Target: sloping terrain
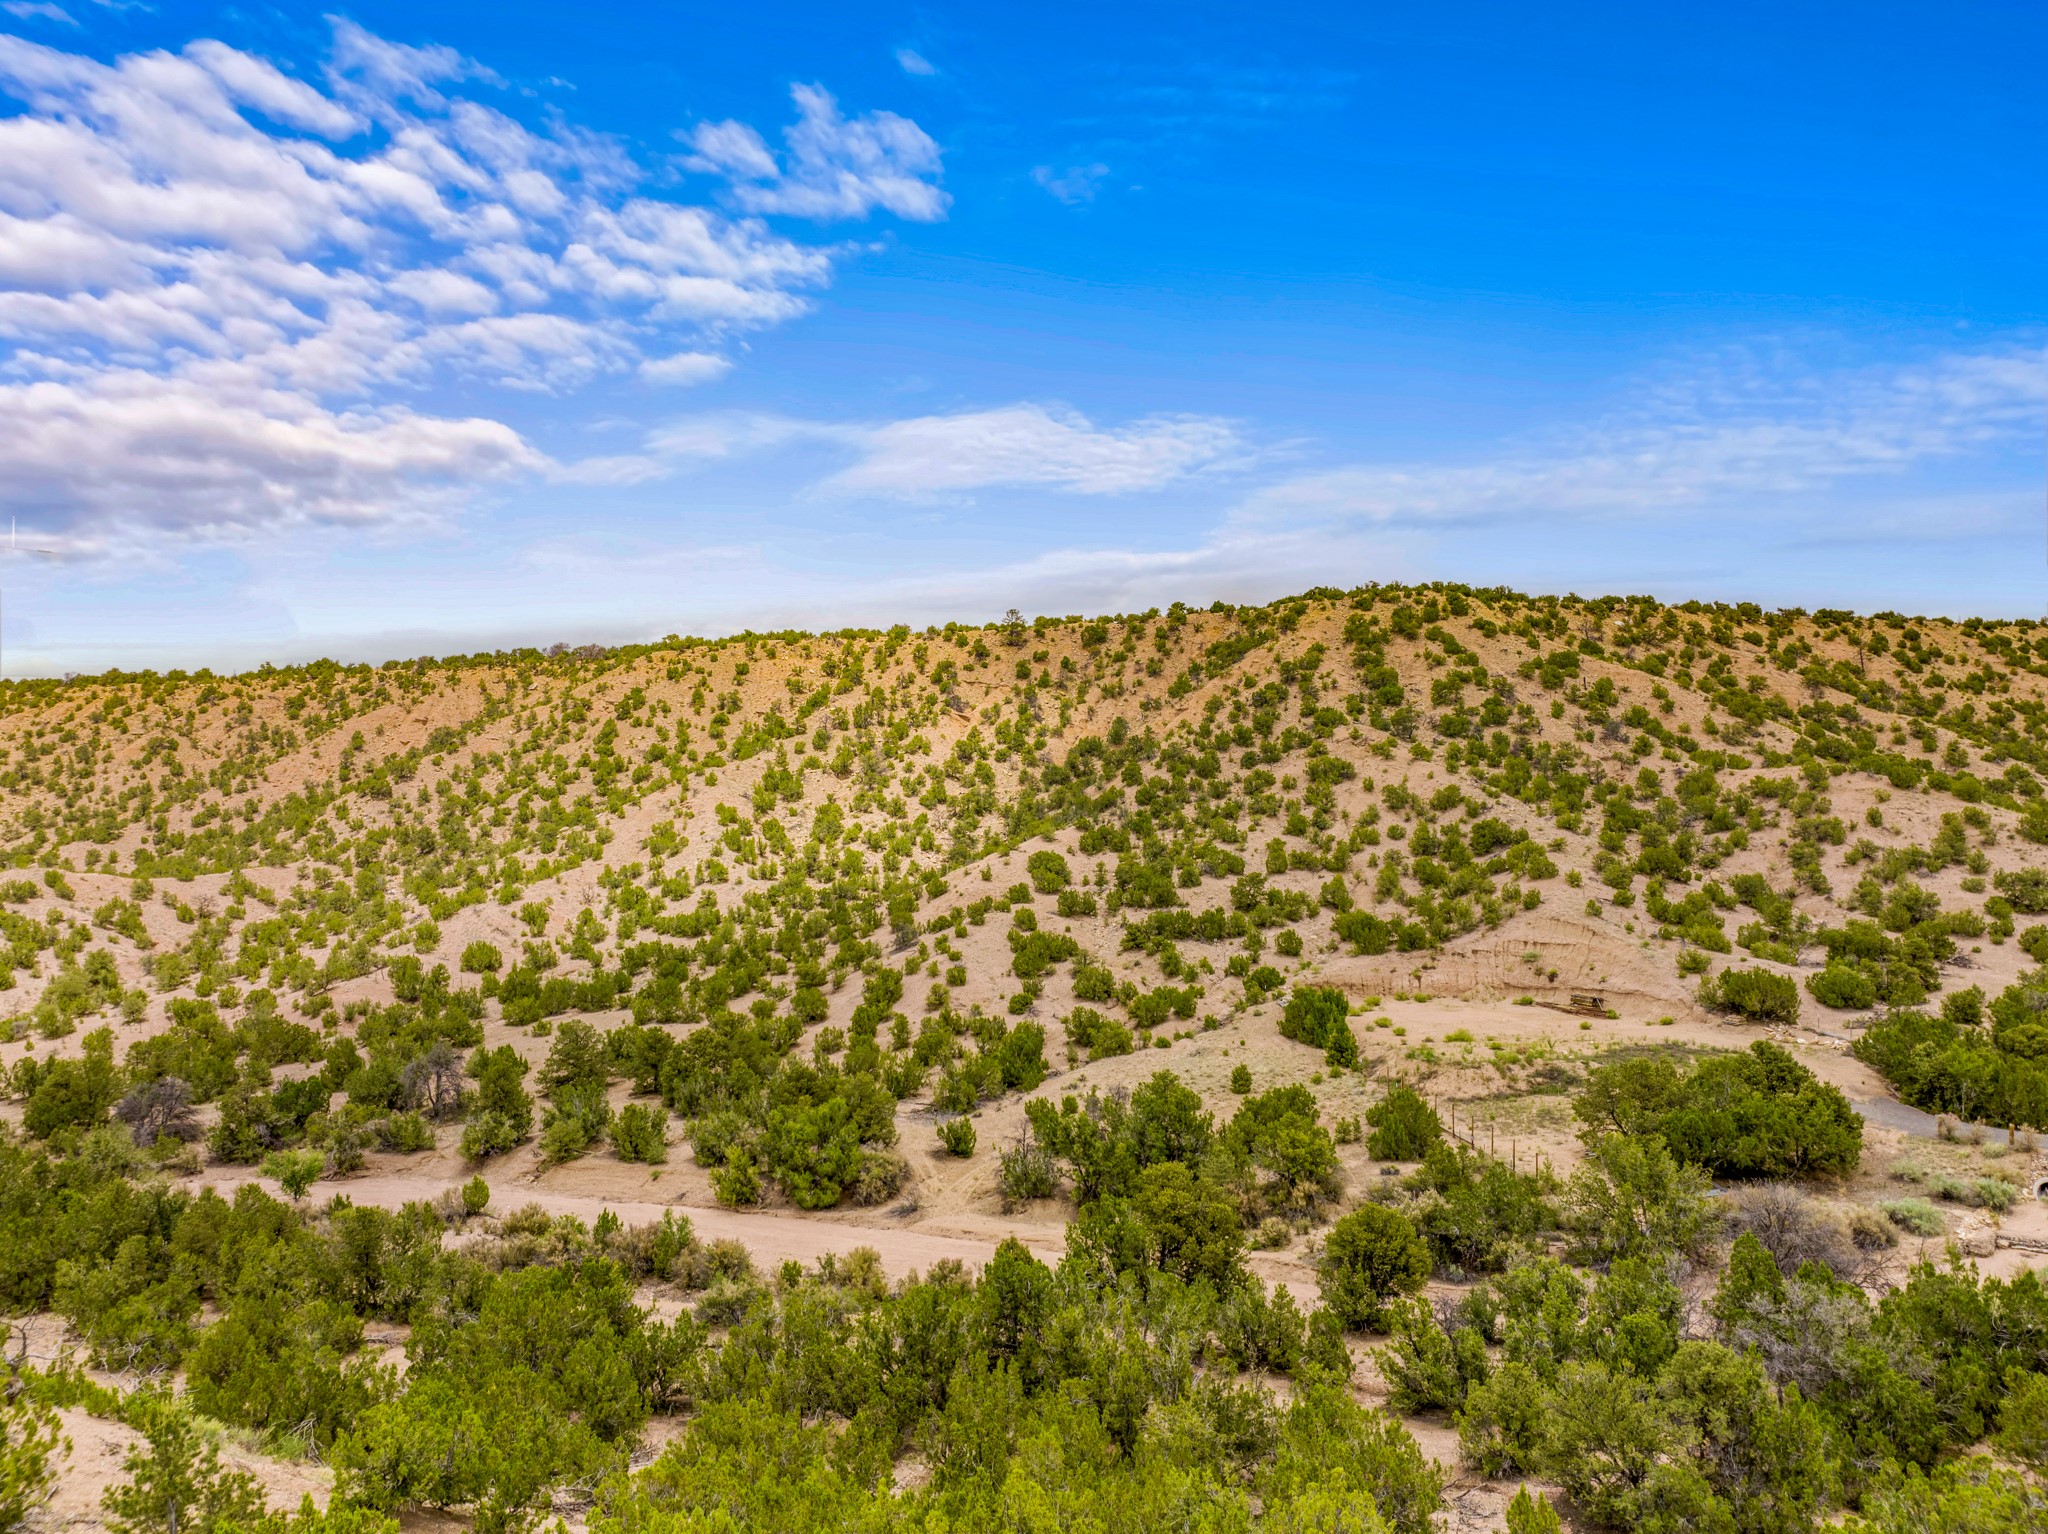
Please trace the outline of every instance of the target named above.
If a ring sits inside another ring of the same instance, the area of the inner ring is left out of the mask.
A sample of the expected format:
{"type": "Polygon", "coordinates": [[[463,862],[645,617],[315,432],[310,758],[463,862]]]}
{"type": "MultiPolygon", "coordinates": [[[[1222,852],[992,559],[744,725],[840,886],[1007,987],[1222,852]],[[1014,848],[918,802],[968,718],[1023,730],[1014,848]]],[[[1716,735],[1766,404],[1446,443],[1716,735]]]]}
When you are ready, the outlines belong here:
{"type": "MultiPolygon", "coordinates": [[[[1268,606],[714,641],[213,675],[115,676],[0,685],[0,979],[15,1184],[99,1153],[122,1124],[121,1182],[167,1200],[282,1186],[330,1234],[377,1208],[516,1271],[638,1230],[637,1285],[663,1315],[796,1263],[875,1282],[988,1262],[1006,1238],[1056,1265],[1104,1187],[1091,1126],[1166,1109],[1162,1072],[1202,1115],[1200,1183],[1221,1190],[1249,1272],[1310,1311],[1329,1223],[1417,1157],[1372,1154],[1363,1128],[1396,1083],[1414,1084],[1456,1138],[1515,1173],[1568,1178],[1585,1154],[1571,1094],[1615,1061],[1704,1058],[1773,1037],[1824,1084],[1974,1121],[2048,1125],[2048,987],[2034,982],[2048,900],[2048,626],[1434,588],[1320,590],[1268,606]]],[[[189,1270],[113,1240],[94,1281],[24,1253],[7,1282],[13,1310],[63,1314],[88,1377],[120,1385],[213,1369],[207,1410],[326,1458],[385,1389],[365,1375],[287,1420],[194,1340],[236,1304],[213,1246],[189,1270]]],[[[1956,1206],[1992,1172],[2031,1189],[2021,1156],[1929,1140],[1889,1179],[1906,1133],[1870,1127],[1862,1167],[1827,1184],[1843,1210],[1917,1182],[1956,1206]]],[[[413,1313],[381,1289],[334,1318],[321,1347],[363,1360],[363,1321],[395,1327],[381,1355],[396,1369],[445,1358],[406,1344],[413,1313]]],[[[392,1506],[461,1508],[486,1523],[533,1509],[487,1476],[478,1485],[387,1491],[392,1506]]],[[[1355,1393],[1385,1400],[1383,1369],[1354,1341],[1355,1393]]],[[[1410,1403],[1411,1427],[1450,1463],[1458,1441],[1410,1403]]],[[[549,1496],[595,1472],[561,1446],[549,1496]]],[[[913,1434],[894,1453],[899,1479],[929,1471],[913,1434]]],[[[649,1398],[640,1418],[687,1420],[687,1401],[649,1398]]],[[[1532,1467],[1470,1461],[1464,1467],[1510,1485],[1532,1467]]],[[[1472,1278],[1439,1262],[1433,1282],[1450,1299],[1472,1278]]],[[[1589,1518],[1607,1505],[1557,1475],[1589,1518]]]]}

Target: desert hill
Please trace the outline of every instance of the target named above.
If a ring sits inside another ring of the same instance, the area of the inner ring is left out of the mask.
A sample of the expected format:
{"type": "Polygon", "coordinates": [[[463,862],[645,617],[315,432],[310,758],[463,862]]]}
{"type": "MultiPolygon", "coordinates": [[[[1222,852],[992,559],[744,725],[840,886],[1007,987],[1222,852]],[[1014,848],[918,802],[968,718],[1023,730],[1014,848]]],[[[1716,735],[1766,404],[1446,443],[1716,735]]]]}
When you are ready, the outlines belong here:
{"type": "MultiPolygon", "coordinates": [[[[1253,1276],[1313,1308],[1331,1222],[1416,1162],[1364,1133],[1397,1086],[1413,1086],[1455,1143],[1555,1189],[1582,1167],[1588,1076],[1620,1062],[1713,1060],[1764,1039],[1864,1111],[1864,1154],[1824,1182],[1824,1219],[1895,1280],[1920,1239],[1959,1235],[2001,1273],[2028,1260],[1988,1225],[2036,1181],[2026,1137],[1931,1137],[1936,1121],[2048,1124],[2048,1071],[2037,1066],[2048,899],[2048,626],[1434,587],[1324,588],[1265,606],[656,643],[397,662],[0,684],[0,1030],[17,1222],[43,1218],[18,1185],[119,1132],[129,1181],[176,1200],[283,1188],[322,1230],[370,1208],[431,1222],[515,1270],[639,1231],[637,1282],[657,1314],[737,1325],[754,1275],[817,1268],[840,1287],[985,1265],[1006,1239],[1056,1264],[1092,1205],[1101,1137],[1168,1072],[1237,1160],[1217,1172],[1253,1276]]],[[[93,1295],[23,1256],[7,1284],[31,1362],[73,1358],[103,1389],[187,1373],[226,1289],[164,1300],[155,1271],[93,1295]]],[[[217,1384],[207,1410],[270,1435],[237,1451],[277,1494],[331,1484],[325,1464],[357,1409],[314,1402],[281,1438],[276,1412],[228,1408],[217,1384]]],[[[404,1369],[419,1319],[380,1300],[326,1346],[404,1369]]],[[[1458,1464],[1458,1436],[1408,1401],[1409,1430],[1431,1455],[1458,1464]]],[[[498,1490],[390,1497],[496,1519],[498,1490]]],[[[1360,1399],[1388,1400],[1384,1369],[1353,1342],[1360,1399]]],[[[73,1435],[125,1442],[103,1417],[66,1405],[73,1435]]],[[[1474,1274],[1438,1260],[1433,1291],[1453,1299],[1474,1274]]],[[[90,1523],[104,1473],[61,1506],[90,1523]]],[[[525,1488],[527,1513],[585,1470],[525,1488]]],[[[1496,1526],[1502,1496],[1467,1507],[1473,1526],[1496,1526]]],[[[2032,1240],[2031,1204],[2004,1223],[2032,1240]]]]}

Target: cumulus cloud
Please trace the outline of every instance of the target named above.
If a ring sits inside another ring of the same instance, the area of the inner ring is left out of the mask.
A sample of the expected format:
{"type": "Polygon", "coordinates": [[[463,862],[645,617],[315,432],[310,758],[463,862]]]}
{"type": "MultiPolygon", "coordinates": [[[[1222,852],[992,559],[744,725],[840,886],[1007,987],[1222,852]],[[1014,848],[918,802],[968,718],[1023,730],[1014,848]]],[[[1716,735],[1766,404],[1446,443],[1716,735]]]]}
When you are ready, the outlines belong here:
{"type": "Polygon", "coordinates": [[[690,135],[690,167],[730,178],[735,201],[748,212],[793,214],[813,218],[860,218],[877,207],[909,220],[929,221],[943,218],[951,200],[935,183],[942,159],[937,145],[915,122],[884,110],[847,120],[832,95],[816,85],[798,85],[791,90],[799,120],[785,131],[785,152],[779,160],[753,128],[733,121],[700,124],[690,135]]]}
{"type": "Polygon", "coordinates": [[[8,508],[40,527],[58,526],[63,544],[83,548],[123,542],[162,527],[164,507],[178,507],[180,532],[203,537],[231,538],[257,531],[325,524],[363,525],[426,514],[475,485],[540,469],[546,461],[505,424],[489,420],[422,417],[400,409],[333,412],[285,391],[229,403],[210,390],[134,370],[100,372],[83,385],[46,381],[0,387],[0,476],[8,508]]]}
{"type": "Polygon", "coordinates": [[[218,538],[307,523],[404,519],[457,504],[464,488],[559,468],[505,424],[417,410],[418,391],[453,377],[511,390],[572,391],[608,374],[668,385],[710,382],[729,368],[720,341],[802,315],[842,252],[778,234],[761,215],[864,216],[877,208],[926,219],[943,213],[937,150],[914,124],[886,112],[848,121],[822,89],[801,90],[785,156],[748,159],[745,125],[723,124],[706,140],[735,186],[739,214],[663,196],[618,142],[559,123],[537,131],[477,97],[496,77],[450,48],[407,48],[340,19],[318,84],[214,40],[104,62],[0,35],[0,96],[19,108],[0,120],[0,509],[87,543],[110,530],[218,538]]]}

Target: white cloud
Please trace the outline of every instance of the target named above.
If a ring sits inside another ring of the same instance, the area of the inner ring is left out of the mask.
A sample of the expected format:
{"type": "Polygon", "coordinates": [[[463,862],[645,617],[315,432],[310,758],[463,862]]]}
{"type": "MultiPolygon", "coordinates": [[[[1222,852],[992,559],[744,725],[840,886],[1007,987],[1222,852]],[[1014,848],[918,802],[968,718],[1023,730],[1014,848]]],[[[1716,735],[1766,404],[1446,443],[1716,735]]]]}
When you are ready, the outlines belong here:
{"type": "Polygon", "coordinates": [[[1109,166],[1098,162],[1089,165],[1069,167],[1065,172],[1055,172],[1051,166],[1041,165],[1033,170],[1033,180],[1057,200],[1070,205],[1094,201],[1100,181],[1108,174],[1109,166]]]}
{"type": "Polygon", "coordinates": [[[1806,502],[1840,482],[1898,475],[2037,431],[2048,357],[2038,350],[1951,354],[1907,366],[1816,371],[1793,360],[1732,353],[1705,366],[1643,384],[1641,404],[1578,429],[1556,432],[1472,462],[1352,465],[1296,477],[1258,491],[1237,512],[1245,522],[1357,521],[1428,525],[1546,517],[1641,517],[1806,502]]]}
{"type": "Polygon", "coordinates": [[[0,509],[88,542],[107,527],[218,537],[315,520],[403,519],[456,503],[463,484],[559,468],[499,422],[435,419],[402,403],[440,378],[461,377],[515,390],[571,391],[607,374],[675,384],[707,381],[731,365],[712,347],[735,333],[802,315],[844,250],[785,238],[754,213],[863,216],[876,208],[937,217],[937,151],[915,125],[885,112],[846,122],[823,91],[801,90],[785,166],[744,153],[750,129],[727,124],[714,139],[735,177],[743,217],[659,196],[619,143],[560,123],[539,131],[460,91],[496,77],[451,49],[397,45],[337,19],[331,57],[318,85],[217,41],[101,61],[0,35],[0,96],[21,106],[0,120],[0,509]],[[189,452],[169,436],[179,422],[196,432],[189,452]]]}
{"type": "Polygon", "coordinates": [[[367,126],[356,114],[325,97],[305,83],[288,77],[269,63],[210,39],[192,43],[183,55],[213,75],[233,101],[255,109],[280,123],[313,131],[329,139],[344,139],[367,126]]]}
{"type": "Polygon", "coordinates": [[[901,69],[906,73],[914,76],[927,77],[935,75],[938,71],[933,64],[917,51],[908,47],[903,47],[896,50],[895,57],[901,69]]]}
{"type": "Polygon", "coordinates": [[[436,318],[449,316],[474,317],[491,313],[499,307],[499,294],[477,278],[443,268],[402,272],[388,281],[390,290],[411,300],[422,310],[436,318]]]}
{"type": "Polygon", "coordinates": [[[1248,455],[1232,423],[1204,416],[1153,416],[1119,427],[1099,427],[1074,411],[1029,402],[984,411],[919,417],[884,423],[834,423],[747,412],[708,414],[681,420],[650,434],[645,446],[648,458],[665,461],[713,462],[811,441],[850,452],[854,461],[815,486],[825,495],[917,499],[991,488],[1042,488],[1083,495],[1115,495],[1157,489],[1198,473],[1242,464],[1248,455]]]}
{"type": "Polygon", "coordinates": [[[699,124],[690,134],[689,141],[696,155],[693,167],[721,174],[736,180],[770,181],[780,177],[782,169],[757,131],[750,126],[731,120],[699,124]]]}
{"type": "Polygon", "coordinates": [[[608,486],[615,487],[636,485],[664,478],[670,472],[668,464],[655,457],[639,454],[588,457],[571,462],[549,465],[548,476],[551,481],[562,484],[608,486]]]}
{"type": "Polygon", "coordinates": [[[167,531],[217,539],[314,524],[371,524],[430,513],[470,486],[542,469],[546,461],[499,421],[424,417],[401,410],[333,413],[292,394],[272,394],[229,405],[212,391],[138,372],[105,371],[78,385],[50,381],[0,386],[0,475],[8,508],[40,526],[64,525],[73,546],[130,542],[167,531]]]}
{"type": "Polygon", "coordinates": [[[747,211],[821,218],[858,218],[878,207],[910,220],[929,221],[943,218],[951,199],[933,183],[942,165],[938,146],[915,122],[883,110],[849,120],[841,115],[836,100],[820,87],[800,85],[791,89],[800,120],[785,131],[786,155],[779,161],[752,127],[730,121],[700,124],[691,134],[691,168],[721,175],[732,181],[735,201],[747,211]]]}
{"type": "Polygon", "coordinates": [[[660,358],[646,359],[640,365],[640,377],[651,383],[676,386],[690,386],[715,381],[730,371],[732,364],[729,359],[718,354],[698,351],[687,351],[660,358]]]}
{"type": "MultiPolygon", "coordinates": [[[[900,577],[851,596],[820,592],[814,602],[836,620],[901,621],[918,616],[961,617],[1018,606],[1023,612],[1130,612],[1182,600],[1200,606],[1212,600],[1263,601],[1318,584],[1412,579],[1419,568],[1415,540],[1396,534],[1331,536],[1321,531],[1252,536],[1226,526],[1202,534],[1180,547],[1145,549],[1112,546],[1056,549],[1026,558],[987,566],[900,577]]],[[[788,621],[823,625],[823,615],[806,618],[794,608],[788,621]]]]}
{"type": "Polygon", "coordinates": [[[908,419],[873,428],[862,434],[860,460],[826,480],[822,488],[835,494],[915,497],[1001,486],[1036,486],[1093,496],[1157,489],[1193,473],[1221,465],[1242,453],[1240,439],[1229,423],[1212,418],[1185,416],[1147,418],[1122,428],[1099,428],[1075,412],[1021,403],[988,411],[908,419]]]}
{"type": "Polygon", "coordinates": [[[360,96],[373,112],[383,112],[402,102],[438,107],[445,99],[435,87],[437,83],[472,78],[494,81],[492,73],[447,46],[412,47],[384,40],[343,18],[332,18],[335,41],[328,75],[338,93],[360,96]]]}
{"type": "Polygon", "coordinates": [[[651,433],[645,445],[648,455],[657,460],[716,461],[772,449],[796,440],[859,441],[861,429],[798,421],[790,418],[753,412],[730,412],[686,418],[651,433]]]}
{"type": "Polygon", "coordinates": [[[52,21],[60,24],[74,26],[78,24],[75,18],[61,6],[48,0],[7,0],[0,8],[17,17],[26,20],[39,19],[52,21]]]}

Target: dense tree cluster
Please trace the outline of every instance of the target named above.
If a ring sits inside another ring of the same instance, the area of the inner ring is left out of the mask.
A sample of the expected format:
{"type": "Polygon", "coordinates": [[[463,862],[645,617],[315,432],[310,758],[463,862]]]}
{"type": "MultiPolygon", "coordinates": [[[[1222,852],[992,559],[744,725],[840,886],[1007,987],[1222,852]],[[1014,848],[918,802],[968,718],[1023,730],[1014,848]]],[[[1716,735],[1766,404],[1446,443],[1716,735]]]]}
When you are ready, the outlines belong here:
{"type": "Polygon", "coordinates": [[[1838,1507],[1862,1505],[1872,1528],[1899,1528],[1902,1509],[1919,1506],[1932,1529],[1970,1527],[1964,1508],[1994,1509],[2028,1528],[2038,1518],[2042,1494],[2024,1474],[1951,1455],[1993,1434],[2037,1469],[2043,1462],[2034,1435],[2047,1402],[2048,1293],[2031,1272],[2012,1282],[1978,1279],[1963,1267],[1921,1263],[1902,1287],[1877,1301],[1816,1263],[1785,1276],[1753,1235],[1741,1237],[1711,1302],[1711,1335],[1689,1336],[1680,1289],[1657,1260],[1621,1258],[1592,1280],[1550,1259],[1536,1259],[1474,1289],[1448,1313],[1413,1303],[1398,1311],[1381,1363],[1401,1403],[1451,1411],[1469,1460],[1487,1474],[1532,1474],[1558,1483],[1602,1525],[1651,1530],[1811,1530],[1838,1507]]]}
{"type": "Polygon", "coordinates": [[[1938,1013],[1908,1008],[1888,1012],[1855,1041],[1855,1053],[1878,1070],[1905,1101],[1935,1112],[1951,1113],[1970,1120],[2048,1128],[2048,971],[2034,968],[1988,1003],[1977,987],[1946,996],[1938,1013]]]}
{"type": "MultiPolygon", "coordinates": [[[[1272,1528],[1335,1497],[1368,1499],[1390,1530],[1423,1531],[1439,1503],[1440,1481],[1402,1431],[1348,1399],[1350,1362],[1331,1314],[1307,1316],[1243,1271],[1237,1208],[1190,1165],[1223,1144],[1165,1074],[1134,1107],[1057,1268],[1010,1241],[977,1279],[951,1268],[891,1287],[869,1255],[761,1276],[735,1245],[700,1243],[679,1216],[637,1229],[522,1211],[455,1249],[442,1236],[467,1210],[294,1209],[250,1185],[230,1201],[132,1177],[141,1167],[107,1129],[69,1159],[10,1144],[5,1222],[9,1303],[54,1303],[103,1362],[184,1369],[183,1410],[302,1439],[335,1465],[341,1495],[367,1510],[467,1507],[484,1527],[520,1526],[560,1483],[604,1485],[607,1517],[738,1494],[759,1515],[784,1507],[778,1527],[842,1527],[830,1509],[866,1506],[892,1526],[986,1527],[1033,1499],[1102,1506],[1113,1526],[1136,1528],[1218,1501],[1245,1520],[1256,1495],[1272,1528]],[[617,1478],[638,1432],[654,1413],[688,1413],[693,1427],[664,1462],[629,1486],[617,1478]],[[363,1349],[366,1321],[409,1325],[402,1379],[363,1349]],[[899,1499],[888,1490],[892,1464],[913,1451],[934,1467],[926,1490],[899,1499]],[[657,1320],[635,1291],[652,1283],[693,1297],[674,1321],[657,1320]],[[1284,1406],[1246,1370],[1294,1375],[1295,1399],[1284,1406]],[[824,1478],[831,1495],[807,1513],[795,1510],[824,1478]]],[[[39,1383],[37,1399],[91,1402],[93,1386],[61,1374],[39,1383]]],[[[120,1506],[140,1529],[159,1485],[141,1476],[120,1506]]],[[[191,1456],[188,1424],[151,1432],[156,1453],[191,1456]]],[[[202,1519],[225,1527],[249,1511],[239,1502],[202,1519]]]]}
{"type": "Polygon", "coordinates": [[[1784,1048],[1759,1040],[1744,1054],[1708,1058],[1683,1071],[1666,1057],[1646,1057],[1604,1066],[1592,1072],[1574,1107],[1591,1134],[1658,1135],[1680,1161],[1732,1178],[1839,1177],[1855,1171],[1861,1152],[1864,1122],[1840,1090],[1819,1081],[1784,1048]]]}

